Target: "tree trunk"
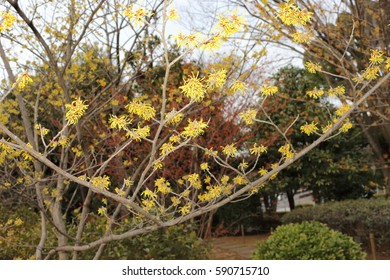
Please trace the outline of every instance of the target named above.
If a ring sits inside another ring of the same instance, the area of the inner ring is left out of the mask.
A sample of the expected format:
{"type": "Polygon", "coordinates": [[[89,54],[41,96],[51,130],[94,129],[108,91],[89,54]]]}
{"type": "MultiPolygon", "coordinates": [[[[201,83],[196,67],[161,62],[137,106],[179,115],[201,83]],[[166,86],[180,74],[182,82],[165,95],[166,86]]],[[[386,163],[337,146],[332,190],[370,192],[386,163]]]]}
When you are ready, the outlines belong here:
{"type": "Polygon", "coordinates": [[[294,194],[295,194],[293,190],[289,188],[288,187],[286,192],[289,205],[291,211],[295,209],[295,205],[294,194]]]}

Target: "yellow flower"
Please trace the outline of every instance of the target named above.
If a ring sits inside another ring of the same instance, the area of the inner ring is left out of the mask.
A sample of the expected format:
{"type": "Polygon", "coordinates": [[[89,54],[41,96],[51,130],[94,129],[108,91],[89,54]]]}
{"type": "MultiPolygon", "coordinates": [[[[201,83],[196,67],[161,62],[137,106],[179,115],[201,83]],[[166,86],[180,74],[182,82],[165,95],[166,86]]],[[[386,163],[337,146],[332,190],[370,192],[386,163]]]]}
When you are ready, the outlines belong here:
{"type": "Polygon", "coordinates": [[[163,194],[169,194],[167,193],[171,192],[170,184],[165,178],[161,177],[155,181],[155,186],[157,187],[157,191],[163,194]]]}
{"type": "Polygon", "coordinates": [[[215,88],[219,88],[223,86],[226,81],[226,70],[222,70],[209,74],[209,76],[207,80],[207,84],[208,83],[210,87],[215,88]]]}
{"type": "Polygon", "coordinates": [[[322,128],[322,133],[326,133],[332,126],[333,124],[329,122],[328,123],[325,127],[322,128]]]}
{"type": "Polygon", "coordinates": [[[191,35],[185,35],[180,32],[178,35],[173,36],[176,40],[178,47],[192,47],[196,46],[200,43],[201,39],[201,37],[199,33],[189,34],[191,35]]]}
{"type": "Polygon", "coordinates": [[[248,183],[248,179],[247,181],[242,175],[238,175],[234,178],[233,179],[234,184],[239,185],[247,184],[248,183]]]}
{"type": "Polygon", "coordinates": [[[217,24],[218,27],[223,36],[228,37],[239,31],[242,27],[244,21],[243,17],[239,16],[236,11],[230,16],[225,16],[221,15],[219,16],[219,20],[217,24]]]}
{"type": "Polygon", "coordinates": [[[150,135],[150,127],[148,126],[141,127],[138,125],[139,126],[135,129],[130,130],[132,131],[126,133],[126,136],[137,141],[139,141],[146,138],[150,135]]]}
{"type": "Polygon", "coordinates": [[[31,83],[33,82],[32,78],[27,74],[29,73],[23,73],[17,78],[16,82],[17,86],[17,89],[22,90],[31,83]]]}
{"type": "Polygon", "coordinates": [[[376,79],[379,75],[380,67],[378,66],[375,66],[371,67],[367,69],[366,70],[363,75],[364,79],[368,80],[372,80],[376,79]]]}
{"type": "Polygon", "coordinates": [[[189,79],[184,80],[184,85],[179,88],[183,91],[184,95],[190,98],[195,101],[201,101],[204,97],[206,91],[205,87],[202,82],[202,79],[199,79],[198,76],[199,73],[195,74],[197,75],[193,74],[189,79]]]}
{"type": "Polygon", "coordinates": [[[202,186],[199,175],[200,174],[194,173],[192,174],[191,174],[183,176],[183,179],[187,180],[191,185],[193,187],[196,189],[200,189],[202,186]]]}
{"type": "Polygon", "coordinates": [[[264,85],[266,86],[262,86],[261,90],[261,94],[264,96],[271,96],[278,92],[278,87],[269,85],[264,85]]]}
{"type": "Polygon", "coordinates": [[[258,146],[256,142],[250,150],[250,154],[253,154],[258,156],[262,154],[262,153],[266,153],[268,148],[263,145],[258,146]]]}
{"type": "Polygon", "coordinates": [[[245,83],[241,81],[237,80],[235,81],[234,81],[231,87],[231,90],[234,92],[238,92],[242,94],[244,94],[247,89],[247,87],[245,83]]]}
{"type": "Polygon", "coordinates": [[[248,110],[248,111],[240,113],[239,116],[240,118],[244,120],[246,124],[250,125],[253,124],[253,120],[256,118],[257,112],[254,110],[248,110]]]}
{"type": "Polygon", "coordinates": [[[100,176],[92,178],[90,181],[92,184],[93,185],[101,189],[106,189],[107,191],[110,184],[110,180],[108,176],[106,175],[102,176],[100,176]]]}
{"type": "Polygon", "coordinates": [[[305,66],[308,72],[313,73],[313,74],[317,72],[317,71],[321,71],[322,70],[322,66],[318,63],[314,63],[310,61],[309,61],[305,63],[305,66]]]}
{"type": "Polygon", "coordinates": [[[223,175],[221,179],[221,183],[222,185],[226,185],[230,179],[229,176],[225,175],[223,175]]]}
{"type": "Polygon", "coordinates": [[[238,168],[242,170],[243,170],[247,169],[249,165],[248,164],[246,161],[242,161],[239,165],[238,168]]]}
{"type": "Polygon", "coordinates": [[[147,10],[142,7],[133,7],[136,6],[132,4],[127,7],[126,8],[123,13],[126,16],[137,25],[141,23],[144,19],[144,17],[150,14],[147,10]]]}
{"type": "Polygon", "coordinates": [[[312,122],[313,123],[302,125],[300,128],[300,130],[306,134],[310,136],[311,134],[315,133],[318,129],[316,125],[316,123],[312,122]]]}
{"type": "Polygon", "coordinates": [[[88,107],[88,105],[84,104],[85,101],[80,100],[82,99],[78,99],[69,104],[65,104],[65,106],[67,110],[66,114],[66,118],[70,125],[71,124],[77,124],[79,120],[84,114],[86,110],[88,107]]]}
{"type": "Polygon", "coordinates": [[[173,147],[172,143],[168,142],[166,143],[165,143],[161,146],[160,151],[161,151],[161,155],[165,155],[169,153],[174,150],[174,145],[173,147]]]}
{"type": "Polygon", "coordinates": [[[348,104],[344,104],[336,111],[336,115],[339,116],[341,116],[349,110],[351,106],[348,104]]]}
{"type": "Polygon", "coordinates": [[[390,70],[390,57],[388,57],[386,61],[386,66],[384,67],[388,70],[390,70]]]}
{"type": "Polygon", "coordinates": [[[185,127],[183,132],[181,132],[181,135],[186,138],[194,138],[204,133],[205,128],[207,128],[207,123],[203,122],[202,118],[200,121],[194,120],[195,121],[188,120],[189,124],[185,127]]]}
{"type": "Polygon", "coordinates": [[[155,199],[157,198],[157,194],[149,189],[145,189],[142,193],[141,195],[146,198],[151,199],[155,199]]]}
{"type": "Polygon", "coordinates": [[[173,206],[176,206],[180,204],[181,202],[179,198],[175,196],[170,198],[173,206]]]}
{"type": "Polygon", "coordinates": [[[382,51],[378,50],[371,50],[371,54],[370,59],[369,59],[371,63],[376,64],[374,65],[380,64],[384,62],[384,53],[382,51]]]}
{"type": "Polygon", "coordinates": [[[302,10],[291,1],[287,1],[289,2],[283,2],[279,5],[279,9],[277,17],[281,19],[284,24],[289,25],[306,25],[311,19],[311,17],[313,13],[311,12],[306,11],[306,9],[302,10]]]}
{"type": "Polygon", "coordinates": [[[0,24],[0,32],[10,29],[13,25],[16,20],[16,18],[12,13],[8,12],[4,13],[3,11],[0,15],[2,18],[2,22],[0,24]]]}
{"type": "Polygon", "coordinates": [[[323,95],[324,95],[324,90],[314,89],[310,91],[305,92],[307,93],[305,94],[312,98],[317,99],[323,95]]]}
{"type": "Polygon", "coordinates": [[[144,205],[143,208],[144,210],[149,211],[154,208],[155,204],[155,202],[151,200],[142,200],[142,204],[144,205]]]}
{"type": "Polygon", "coordinates": [[[347,122],[344,124],[343,125],[339,130],[340,131],[344,133],[348,132],[352,127],[353,126],[351,122],[347,121],[349,122],[347,122]]]}
{"type": "Polygon", "coordinates": [[[223,37],[220,35],[216,35],[203,42],[202,47],[206,50],[212,51],[220,48],[222,44],[223,37]]]}
{"type": "Polygon", "coordinates": [[[154,170],[158,170],[163,168],[164,165],[163,162],[159,161],[156,161],[153,166],[154,170]]]}
{"type": "Polygon", "coordinates": [[[191,204],[192,206],[191,202],[190,202],[185,205],[186,206],[181,207],[179,211],[183,216],[189,213],[191,208],[191,204]]]}
{"type": "Polygon", "coordinates": [[[328,95],[332,97],[333,96],[337,96],[345,94],[345,90],[344,86],[338,86],[335,88],[330,88],[328,91],[328,95]]]}
{"type": "Polygon", "coordinates": [[[123,115],[119,117],[115,116],[116,115],[111,115],[109,121],[110,125],[110,129],[111,128],[115,129],[116,128],[120,130],[125,129],[127,125],[131,124],[131,120],[128,119],[128,117],[123,115]]]}
{"type": "Polygon", "coordinates": [[[291,147],[290,144],[285,144],[285,145],[280,147],[278,150],[286,159],[292,159],[294,157],[294,153],[291,151],[291,147]]]}
{"type": "Polygon", "coordinates": [[[141,102],[143,101],[137,100],[132,100],[126,107],[126,108],[130,114],[134,114],[139,116],[140,117],[144,120],[149,120],[155,116],[156,114],[156,110],[149,104],[141,102]]]}
{"type": "Polygon", "coordinates": [[[262,176],[266,175],[268,172],[265,168],[260,168],[258,172],[259,175],[262,176]]]}
{"type": "Polygon", "coordinates": [[[165,119],[167,123],[167,124],[171,124],[176,125],[182,120],[184,116],[183,113],[179,113],[174,109],[165,115],[165,119]]]}
{"type": "Polygon", "coordinates": [[[208,170],[209,168],[209,167],[208,163],[201,163],[200,167],[202,171],[203,170],[208,170]]]}
{"type": "Polygon", "coordinates": [[[229,157],[235,157],[238,153],[238,151],[236,147],[235,148],[235,144],[229,144],[223,147],[221,148],[223,148],[222,152],[229,157]]]}
{"type": "Polygon", "coordinates": [[[178,20],[180,17],[176,9],[170,9],[168,13],[168,19],[173,20],[178,20]]]}
{"type": "Polygon", "coordinates": [[[293,41],[299,43],[304,43],[308,42],[311,38],[311,34],[309,33],[302,33],[298,31],[293,34],[293,41]]]}
{"type": "Polygon", "coordinates": [[[103,207],[103,206],[99,208],[98,211],[98,215],[103,216],[105,215],[107,211],[106,207],[103,207]]]}
{"type": "Polygon", "coordinates": [[[172,135],[169,139],[170,142],[172,143],[176,143],[180,142],[181,138],[180,135],[172,135]]]}

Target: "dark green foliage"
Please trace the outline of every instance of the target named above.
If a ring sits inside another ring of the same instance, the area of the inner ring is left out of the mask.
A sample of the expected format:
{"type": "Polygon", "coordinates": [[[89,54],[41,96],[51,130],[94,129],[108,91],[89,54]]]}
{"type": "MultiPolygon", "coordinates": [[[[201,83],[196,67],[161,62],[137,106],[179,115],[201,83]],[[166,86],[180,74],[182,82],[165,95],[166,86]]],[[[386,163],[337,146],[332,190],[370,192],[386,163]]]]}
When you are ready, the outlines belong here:
{"type": "Polygon", "coordinates": [[[368,248],[369,244],[369,233],[374,234],[378,248],[382,251],[390,252],[390,200],[379,198],[377,199],[370,199],[350,200],[338,202],[331,202],[310,208],[305,208],[297,209],[289,213],[282,217],[282,222],[285,224],[306,221],[318,221],[328,225],[332,229],[338,230],[352,237],[357,241],[361,243],[364,247],[368,248]]]}
{"type": "Polygon", "coordinates": [[[360,247],[352,238],[337,231],[329,229],[327,226],[318,222],[303,222],[299,224],[290,224],[278,227],[267,240],[258,245],[253,257],[255,259],[280,260],[357,260],[365,258],[365,254],[360,247]]]}

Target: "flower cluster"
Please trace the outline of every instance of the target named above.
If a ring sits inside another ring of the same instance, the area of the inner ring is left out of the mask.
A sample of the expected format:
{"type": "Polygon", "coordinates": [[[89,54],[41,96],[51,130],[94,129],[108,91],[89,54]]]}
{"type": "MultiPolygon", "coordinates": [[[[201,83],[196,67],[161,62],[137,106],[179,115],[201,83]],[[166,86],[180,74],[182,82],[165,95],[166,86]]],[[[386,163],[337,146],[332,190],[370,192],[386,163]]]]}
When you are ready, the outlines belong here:
{"type": "Polygon", "coordinates": [[[115,116],[116,115],[111,115],[109,120],[110,126],[110,128],[122,130],[126,128],[127,126],[127,125],[131,124],[131,121],[127,116],[123,115],[119,117],[115,116]]]}
{"type": "Polygon", "coordinates": [[[335,96],[344,95],[345,93],[345,87],[343,86],[338,86],[335,88],[330,88],[328,91],[328,95],[331,97],[335,96]]]}
{"type": "Polygon", "coordinates": [[[106,189],[107,191],[110,184],[110,178],[106,175],[103,176],[100,176],[92,178],[90,181],[90,183],[97,187],[101,189],[106,189]]]}
{"type": "Polygon", "coordinates": [[[163,194],[167,194],[172,191],[170,187],[170,184],[165,178],[161,177],[157,179],[156,178],[155,185],[156,189],[157,187],[157,191],[163,194]]]}
{"type": "Polygon", "coordinates": [[[32,78],[27,74],[29,73],[23,73],[17,78],[16,82],[17,88],[18,90],[22,90],[31,83],[33,82],[32,78]]]}
{"type": "Polygon", "coordinates": [[[79,120],[84,114],[86,110],[88,107],[88,105],[84,103],[85,101],[80,100],[82,99],[78,99],[69,104],[65,104],[66,110],[67,108],[66,116],[66,120],[71,124],[77,124],[79,120]]]}
{"type": "Polygon", "coordinates": [[[351,106],[348,104],[344,104],[336,111],[336,115],[339,116],[341,116],[349,110],[351,106]]]}
{"type": "Polygon", "coordinates": [[[211,88],[219,88],[223,86],[226,81],[226,70],[222,70],[212,73],[210,73],[208,77],[207,82],[211,88]]]}
{"type": "Polygon", "coordinates": [[[265,85],[263,86],[262,86],[261,90],[261,94],[264,96],[271,96],[278,92],[278,87],[269,85],[265,85]]]}
{"type": "Polygon", "coordinates": [[[123,14],[136,24],[140,24],[143,22],[144,18],[150,14],[147,10],[142,7],[137,7],[133,4],[132,4],[125,8],[123,14]]]}
{"type": "Polygon", "coordinates": [[[378,50],[371,50],[370,62],[376,65],[379,64],[383,63],[385,59],[384,57],[384,53],[382,51],[378,50]]]}
{"type": "Polygon", "coordinates": [[[247,87],[245,83],[239,80],[235,80],[231,86],[231,90],[234,92],[238,92],[242,94],[244,94],[247,89],[247,87]]]}
{"type": "Polygon", "coordinates": [[[300,129],[301,131],[309,136],[314,133],[318,130],[317,124],[314,122],[309,123],[311,124],[306,124],[301,126],[300,129]]]}
{"type": "Polygon", "coordinates": [[[291,150],[291,145],[289,144],[285,144],[285,145],[280,147],[278,150],[282,155],[284,157],[287,159],[292,159],[294,157],[294,153],[291,150]]]}
{"type": "Polygon", "coordinates": [[[8,12],[2,13],[0,13],[1,18],[2,16],[2,20],[0,23],[0,32],[10,29],[13,25],[16,20],[16,18],[12,13],[8,12]]]}
{"type": "Polygon", "coordinates": [[[203,122],[202,118],[200,121],[194,120],[195,121],[188,120],[189,123],[188,124],[181,133],[181,135],[185,138],[194,138],[204,133],[204,131],[207,127],[207,123],[203,122]]]}
{"type": "Polygon", "coordinates": [[[229,157],[235,157],[238,153],[238,151],[236,147],[235,148],[235,144],[229,144],[225,146],[224,146],[222,150],[222,153],[228,156],[229,157]]]}
{"type": "Polygon", "coordinates": [[[192,187],[199,190],[200,188],[201,190],[202,184],[199,175],[200,174],[194,173],[192,174],[190,174],[183,176],[183,179],[187,181],[192,187]]]}
{"type": "Polygon", "coordinates": [[[308,42],[311,38],[312,36],[311,34],[306,32],[307,33],[303,33],[298,31],[293,34],[293,41],[299,43],[304,43],[308,42]]]}
{"type": "Polygon", "coordinates": [[[219,16],[219,20],[217,24],[217,26],[221,34],[225,37],[229,37],[235,33],[239,31],[244,23],[244,18],[238,15],[237,12],[233,12],[232,15],[228,16],[221,15],[219,16]]]}
{"type": "Polygon", "coordinates": [[[257,112],[256,111],[252,109],[253,110],[249,110],[245,112],[240,113],[239,117],[244,120],[246,124],[250,125],[253,124],[253,121],[256,117],[257,112]]]}
{"type": "Polygon", "coordinates": [[[256,142],[250,150],[250,154],[253,154],[259,156],[263,153],[266,153],[267,151],[267,147],[263,145],[258,146],[256,142]]]}
{"type": "Polygon", "coordinates": [[[313,13],[311,12],[306,11],[306,9],[303,10],[301,9],[292,2],[294,1],[289,1],[287,2],[282,2],[279,6],[278,16],[284,24],[289,25],[306,25],[311,19],[311,17],[313,13]]]}
{"type": "Polygon", "coordinates": [[[325,92],[324,91],[324,90],[317,89],[313,89],[313,90],[305,92],[307,93],[305,94],[312,98],[317,99],[322,96],[323,96],[325,92]]]}
{"type": "Polygon", "coordinates": [[[305,63],[305,68],[306,66],[307,71],[309,71],[309,72],[314,74],[315,73],[322,70],[322,66],[318,63],[314,63],[310,61],[309,61],[305,63]]]}
{"type": "Polygon", "coordinates": [[[194,74],[187,79],[184,80],[184,85],[180,87],[185,96],[189,97],[192,100],[197,101],[201,101],[204,97],[206,90],[204,84],[202,83],[202,79],[198,78],[198,72],[196,75],[194,74]]]}
{"type": "Polygon", "coordinates": [[[339,131],[345,133],[349,131],[352,127],[353,126],[351,122],[347,121],[347,122],[343,124],[341,128],[340,127],[339,131]]]}
{"type": "Polygon", "coordinates": [[[149,104],[143,102],[139,100],[133,100],[133,101],[129,103],[126,107],[126,108],[130,114],[134,114],[139,116],[140,117],[144,120],[149,120],[155,116],[156,115],[156,111],[154,107],[153,107],[149,104]]]}
{"type": "Polygon", "coordinates": [[[139,141],[146,138],[150,135],[150,127],[148,126],[140,127],[138,124],[138,127],[133,129],[125,134],[127,135],[126,136],[137,141],[139,141]]]}

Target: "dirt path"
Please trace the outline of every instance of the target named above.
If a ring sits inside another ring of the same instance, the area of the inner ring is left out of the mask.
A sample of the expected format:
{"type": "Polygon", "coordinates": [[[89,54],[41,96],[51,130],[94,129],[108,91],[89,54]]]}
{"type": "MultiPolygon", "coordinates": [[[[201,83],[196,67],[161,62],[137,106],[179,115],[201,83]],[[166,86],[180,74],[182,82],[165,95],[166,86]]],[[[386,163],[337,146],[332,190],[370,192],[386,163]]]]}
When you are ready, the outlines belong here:
{"type": "Polygon", "coordinates": [[[209,257],[213,260],[248,260],[252,258],[253,251],[256,249],[256,242],[267,239],[268,235],[255,235],[253,236],[247,236],[221,237],[213,239],[211,243],[213,248],[209,257]]]}

